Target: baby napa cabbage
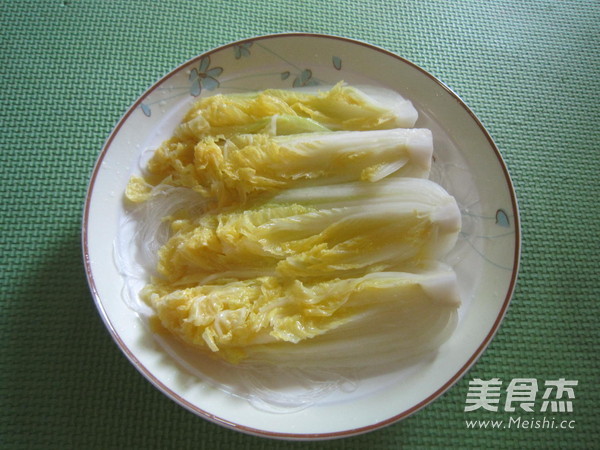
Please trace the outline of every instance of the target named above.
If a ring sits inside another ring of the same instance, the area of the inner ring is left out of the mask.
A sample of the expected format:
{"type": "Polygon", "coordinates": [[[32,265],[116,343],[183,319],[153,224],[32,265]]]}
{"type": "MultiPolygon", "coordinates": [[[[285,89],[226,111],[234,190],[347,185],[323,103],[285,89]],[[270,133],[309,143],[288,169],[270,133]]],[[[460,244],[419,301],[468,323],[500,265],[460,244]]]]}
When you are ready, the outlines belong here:
{"type": "Polygon", "coordinates": [[[286,129],[291,123],[283,121],[284,134],[306,132],[306,128],[323,127],[330,130],[364,130],[385,129],[402,127],[409,128],[416,122],[418,114],[412,103],[394,91],[379,87],[367,87],[357,88],[341,82],[330,88],[323,87],[303,88],[291,90],[269,89],[258,92],[231,94],[220,94],[200,99],[185,116],[175,135],[182,138],[240,134],[255,130],[267,130],[280,124],[267,122],[282,116],[289,118],[295,117],[310,119],[310,122],[299,120],[294,124],[299,128],[286,129]]]}
{"type": "Polygon", "coordinates": [[[215,284],[209,283],[183,289],[171,290],[158,286],[147,286],[141,294],[157,313],[156,330],[166,329],[194,347],[210,351],[230,362],[271,363],[281,366],[322,368],[361,367],[367,361],[371,364],[382,364],[418,356],[437,347],[454,329],[459,298],[455,273],[446,266],[434,263],[417,272],[377,272],[356,277],[313,282],[268,276],[215,284]]]}
{"type": "Polygon", "coordinates": [[[220,94],[200,99],[188,113],[176,129],[173,136],[160,145],[150,161],[148,178],[151,184],[157,184],[193,162],[196,145],[204,138],[211,137],[218,140],[242,134],[265,134],[275,136],[332,131],[361,131],[412,127],[417,119],[417,112],[411,103],[395,92],[384,88],[365,87],[361,90],[341,82],[332,88],[320,88],[285,90],[272,89],[258,92],[235,94],[220,94]]]}
{"type": "Polygon", "coordinates": [[[293,278],[346,276],[362,271],[372,272],[408,264],[417,265],[422,261],[442,258],[456,242],[461,222],[459,209],[453,197],[437,184],[426,179],[394,178],[376,183],[357,182],[286,190],[258,204],[204,214],[197,218],[173,220],[172,225],[173,235],[159,251],[158,270],[168,285],[187,285],[234,277],[239,278],[273,275],[293,278]]]}
{"type": "Polygon", "coordinates": [[[157,315],[151,320],[156,331],[165,332],[210,355],[235,363],[243,362],[299,368],[357,368],[410,359],[438,347],[453,330],[460,301],[455,271],[441,262],[457,241],[462,219],[455,199],[439,185],[429,180],[433,150],[433,136],[429,129],[413,128],[418,115],[411,103],[394,92],[379,88],[353,87],[340,83],[329,89],[268,90],[254,93],[216,95],[198,100],[169,139],[153,153],[143,177],[132,177],[126,190],[135,222],[140,224],[134,235],[137,259],[152,278],[139,295],[157,315]]]}
{"type": "MultiPolygon", "coordinates": [[[[433,150],[432,135],[429,129],[392,129],[388,130],[306,133],[283,136],[272,136],[264,134],[248,134],[236,135],[224,140],[207,136],[195,145],[193,156],[186,164],[159,149],[149,165],[150,172],[161,176],[166,184],[192,188],[207,198],[216,199],[221,206],[235,203],[264,192],[284,189],[305,184],[334,184],[360,180],[374,182],[393,174],[408,177],[428,177],[433,150]]],[[[142,178],[133,178],[127,192],[128,197],[135,202],[145,201],[152,188],[142,178]]]]}
{"type": "Polygon", "coordinates": [[[367,353],[381,361],[412,356],[433,348],[450,332],[459,302],[455,275],[449,267],[432,262],[443,257],[456,241],[460,225],[460,215],[455,200],[440,186],[426,179],[394,178],[376,183],[360,182],[286,190],[256,204],[203,215],[194,219],[172,220],[173,235],[159,251],[159,275],[142,291],[142,297],[156,312],[161,325],[189,344],[215,353],[233,363],[243,360],[305,366],[359,364],[364,361],[356,356],[367,353]],[[329,359],[332,350],[336,356],[329,359]]]}

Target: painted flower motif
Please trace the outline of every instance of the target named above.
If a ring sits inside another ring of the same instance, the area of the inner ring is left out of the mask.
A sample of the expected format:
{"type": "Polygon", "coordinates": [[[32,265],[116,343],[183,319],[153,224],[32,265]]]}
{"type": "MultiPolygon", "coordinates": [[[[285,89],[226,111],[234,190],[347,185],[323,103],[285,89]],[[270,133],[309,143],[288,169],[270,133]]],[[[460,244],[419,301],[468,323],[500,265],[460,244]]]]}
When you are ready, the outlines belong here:
{"type": "Polygon", "coordinates": [[[198,69],[194,68],[190,71],[189,79],[191,83],[190,91],[191,95],[196,96],[200,95],[203,89],[212,90],[220,86],[220,84],[217,78],[223,71],[223,67],[218,67],[210,68],[210,57],[206,56],[201,59],[198,69]]]}
{"type": "Polygon", "coordinates": [[[235,59],[239,59],[243,57],[247,57],[250,56],[250,47],[251,47],[253,43],[251,42],[247,42],[242,44],[236,45],[234,47],[234,51],[235,59]]]}
{"type": "Polygon", "coordinates": [[[150,117],[151,115],[151,109],[149,105],[141,102],[140,107],[145,116],[150,117]]]}
{"type": "Polygon", "coordinates": [[[341,70],[342,66],[342,62],[341,58],[337,56],[333,56],[332,59],[332,63],[335,69],[337,70],[341,70]]]}
{"type": "Polygon", "coordinates": [[[315,86],[319,84],[318,80],[312,79],[312,71],[309,69],[305,69],[294,79],[293,83],[293,87],[315,86]]]}
{"type": "Polygon", "coordinates": [[[495,223],[500,226],[505,227],[509,227],[510,225],[509,217],[505,211],[501,209],[498,209],[496,213],[495,219],[495,223]]]}

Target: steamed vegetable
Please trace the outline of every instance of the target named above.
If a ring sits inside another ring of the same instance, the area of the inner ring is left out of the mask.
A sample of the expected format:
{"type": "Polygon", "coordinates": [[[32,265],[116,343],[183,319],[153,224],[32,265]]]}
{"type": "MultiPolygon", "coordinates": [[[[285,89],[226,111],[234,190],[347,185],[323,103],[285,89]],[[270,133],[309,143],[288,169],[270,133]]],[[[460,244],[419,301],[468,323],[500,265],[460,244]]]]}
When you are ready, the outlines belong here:
{"type": "Polygon", "coordinates": [[[388,269],[403,264],[417,264],[421,261],[440,258],[455,244],[460,226],[460,213],[454,199],[440,186],[426,179],[399,178],[375,183],[348,183],[340,185],[288,190],[250,208],[234,208],[222,212],[205,214],[198,218],[177,220],[172,223],[174,234],[160,250],[158,268],[168,284],[183,285],[230,277],[241,278],[268,275],[276,275],[293,278],[304,277],[336,277],[388,269]]]}
{"type": "MultiPolygon", "coordinates": [[[[213,138],[204,138],[195,147],[193,159],[185,165],[167,155],[160,156],[160,149],[151,166],[154,172],[165,176],[167,184],[191,187],[208,198],[216,198],[220,205],[233,204],[266,191],[280,190],[308,183],[319,184],[333,184],[361,180],[374,182],[393,174],[400,176],[428,177],[433,149],[431,132],[426,129],[393,129],[359,132],[306,133],[288,136],[276,136],[244,134],[219,141],[213,138]],[[159,163],[167,169],[159,171],[156,167],[159,163]]],[[[143,198],[138,195],[140,188],[133,182],[130,199],[137,201],[143,198]]]]}
{"type": "MultiPolygon", "coordinates": [[[[282,116],[306,118],[330,130],[370,130],[402,127],[411,128],[417,120],[417,112],[410,102],[394,91],[383,88],[366,87],[362,89],[339,83],[331,88],[307,88],[291,90],[270,89],[258,92],[225,95],[221,94],[203,98],[189,111],[175,135],[177,137],[227,136],[248,132],[248,127],[260,128],[265,118],[282,116]]],[[[296,129],[295,133],[304,132],[296,129]]]]}
{"type": "MultiPolygon", "coordinates": [[[[361,90],[339,82],[334,88],[283,90],[275,89],[252,93],[217,95],[201,99],[187,114],[170,139],[166,140],[156,151],[149,163],[145,182],[152,186],[162,183],[190,186],[197,185],[194,180],[196,171],[202,170],[202,162],[194,163],[199,151],[197,146],[206,138],[220,146],[223,140],[245,134],[260,134],[274,136],[296,135],[307,133],[323,133],[329,131],[357,131],[380,130],[414,126],[418,114],[412,104],[393,91],[382,88],[365,88],[361,90]]],[[[142,201],[143,197],[132,197],[133,201],[142,201]]]]}
{"type": "Polygon", "coordinates": [[[356,88],[340,83],[328,90],[268,90],[257,93],[218,95],[201,99],[186,115],[172,137],[156,149],[143,176],[131,178],[125,196],[136,205],[133,214],[140,225],[134,237],[140,245],[136,257],[150,266],[151,279],[139,295],[155,312],[154,329],[167,332],[195,348],[233,363],[270,364],[298,368],[341,368],[371,366],[411,358],[438,347],[453,330],[460,301],[455,271],[441,262],[456,242],[462,223],[456,200],[439,185],[429,180],[434,141],[429,129],[413,128],[418,115],[410,102],[386,89],[356,88]]]}
{"type": "Polygon", "coordinates": [[[436,347],[453,328],[455,314],[459,301],[455,275],[447,266],[435,265],[419,273],[385,272],[364,275],[356,278],[334,279],[313,283],[268,276],[217,284],[204,284],[189,288],[170,291],[154,286],[147,287],[142,295],[156,311],[161,324],[181,339],[198,348],[211,351],[234,363],[244,359],[301,367],[359,367],[367,361],[388,362],[417,355],[436,347]]]}

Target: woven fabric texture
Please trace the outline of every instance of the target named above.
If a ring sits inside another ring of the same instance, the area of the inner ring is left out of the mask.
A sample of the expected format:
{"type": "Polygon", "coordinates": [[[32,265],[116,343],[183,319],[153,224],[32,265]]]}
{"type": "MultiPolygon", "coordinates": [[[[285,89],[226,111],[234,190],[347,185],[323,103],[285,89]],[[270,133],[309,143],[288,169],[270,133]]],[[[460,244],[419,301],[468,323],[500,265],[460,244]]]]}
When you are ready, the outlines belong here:
{"type": "Polygon", "coordinates": [[[180,1],[0,0],[1,45],[0,145],[0,448],[91,448],[388,449],[405,447],[458,448],[592,448],[600,443],[598,323],[600,156],[599,100],[600,84],[600,4],[596,1],[374,1],[260,0],[184,2],[180,1]],[[90,175],[103,144],[116,122],[145,89],[181,63],[207,50],[238,39],[287,31],[333,34],[363,40],[388,49],[416,63],[452,88],[471,108],[493,136],[509,168],[519,200],[523,243],[520,275],[514,298],[498,334],[477,364],[441,398],[404,421],[361,436],[318,443],[279,442],[246,435],[214,425],[182,409],[150,385],[122,355],[102,324],[87,286],[81,256],[81,217],[90,175]],[[465,419],[509,419],[507,412],[463,412],[470,381],[476,378],[509,380],[521,378],[578,380],[572,413],[555,413],[556,420],[572,420],[573,429],[468,429],[465,419]]]}

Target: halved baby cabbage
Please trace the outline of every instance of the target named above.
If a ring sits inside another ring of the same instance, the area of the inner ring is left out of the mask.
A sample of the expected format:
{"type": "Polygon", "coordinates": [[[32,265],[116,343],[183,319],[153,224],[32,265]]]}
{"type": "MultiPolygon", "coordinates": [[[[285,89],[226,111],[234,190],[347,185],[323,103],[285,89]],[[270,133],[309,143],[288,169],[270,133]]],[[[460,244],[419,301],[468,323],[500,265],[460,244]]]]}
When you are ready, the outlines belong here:
{"type": "MultiPolygon", "coordinates": [[[[275,118],[281,116],[305,118],[329,130],[370,130],[402,127],[409,128],[415,125],[418,114],[412,103],[394,91],[380,87],[354,87],[341,82],[332,87],[314,87],[289,90],[279,89],[269,89],[258,92],[231,94],[219,94],[200,99],[185,116],[174,136],[182,138],[212,136],[227,136],[243,133],[247,133],[251,130],[267,130],[265,118],[275,118]]],[[[297,122],[299,129],[286,129],[285,134],[305,132],[306,122],[297,122]]]]}
{"type": "Polygon", "coordinates": [[[442,258],[455,243],[460,229],[460,212],[453,197],[437,184],[426,179],[396,178],[373,183],[361,182],[287,190],[251,207],[235,208],[202,215],[198,218],[174,220],[172,224],[173,235],[159,252],[158,270],[168,285],[186,285],[224,278],[244,278],[266,275],[275,275],[294,278],[309,277],[338,277],[363,271],[372,272],[405,265],[417,265],[422,261],[442,258]]]}
{"type": "Polygon", "coordinates": [[[163,287],[151,285],[145,288],[142,295],[155,310],[162,326],[190,345],[211,352],[231,362],[247,361],[301,367],[362,367],[368,359],[371,363],[384,363],[414,357],[433,349],[445,339],[454,327],[459,298],[455,274],[449,267],[434,263],[417,273],[381,272],[350,278],[311,282],[268,276],[216,284],[207,284],[171,291],[163,287]]]}
{"type": "MultiPolygon", "coordinates": [[[[225,140],[220,140],[210,137],[202,139],[195,147],[193,157],[184,165],[180,159],[172,159],[170,154],[158,151],[150,165],[151,171],[162,174],[165,184],[192,188],[208,198],[215,198],[221,206],[240,202],[264,192],[280,190],[306,184],[334,184],[362,180],[374,182],[391,175],[428,178],[431,165],[433,146],[431,132],[427,129],[393,129],[389,130],[315,133],[306,133],[287,136],[271,136],[263,134],[249,134],[237,135],[225,140]]],[[[129,188],[129,198],[134,201],[142,201],[148,198],[141,194],[147,192],[145,180],[133,179],[129,188]]]]}
{"type": "MultiPolygon", "coordinates": [[[[200,99],[188,113],[176,129],[174,135],[158,148],[149,162],[146,180],[151,186],[163,182],[171,183],[173,177],[185,185],[195,184],[191,173],[198,144],[206,138],[219,142],[225,139],[243,134],[264,134],[272,136],[279,136],[332,131],[365,131],[412,127],[417,119],[417,112],[410,102],[395,92],[384,88],[365,87],[361,90],[341,82],[332,88],[322,87],[290,90],[274,89],[257,92],[234,94],[220,94],[200,99]]],[[[133,196],[132,200],[143,201],[143,196],[133,196]]]]}

